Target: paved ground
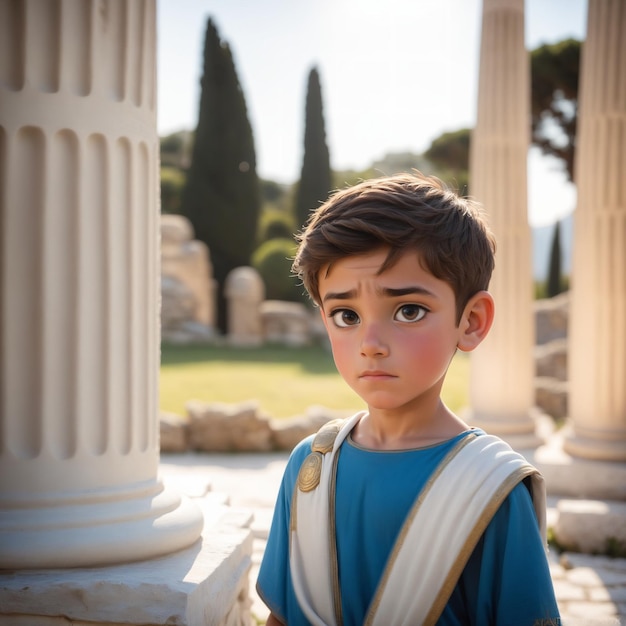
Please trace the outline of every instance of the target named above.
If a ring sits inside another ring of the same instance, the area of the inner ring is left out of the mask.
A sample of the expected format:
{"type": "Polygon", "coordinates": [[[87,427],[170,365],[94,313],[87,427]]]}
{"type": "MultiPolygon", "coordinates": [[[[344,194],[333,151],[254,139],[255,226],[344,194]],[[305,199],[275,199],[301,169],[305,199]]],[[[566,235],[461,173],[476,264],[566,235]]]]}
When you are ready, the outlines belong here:
{"type": "MultiPolygon", "coordinates": [[[[175,484],[180,491],[192,496],[202,496],[209,484],[211,491],[226,494],[232,507],[250,509],[254,515],[252,526],[255,538],[254,543],[253,566],[251,574],[252,610],[260,624],[264,623],[268,613],[266,608],[254,591],[258,570],[271,520],[272,512],[278,488],[287,457],[287,453],[257,454],[168,454],[162,455],[160,469],[164,478],[175,484]]],[[[550,554],[551,570],[564,626],[626,626],[626,559],[614,559],[569,553],[560,555],[550,554]]]]}

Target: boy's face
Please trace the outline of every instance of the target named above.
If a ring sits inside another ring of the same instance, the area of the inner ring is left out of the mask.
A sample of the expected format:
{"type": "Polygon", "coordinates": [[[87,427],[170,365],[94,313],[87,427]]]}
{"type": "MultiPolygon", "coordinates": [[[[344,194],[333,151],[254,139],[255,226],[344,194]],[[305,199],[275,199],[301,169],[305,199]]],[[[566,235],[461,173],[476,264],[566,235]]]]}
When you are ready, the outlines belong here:
{"type": "Polygon", "coordinates": [[[381,274],[376,274],[388,254],[385,248],[370,253],[346,258],[332,264],[331,270],[321,269],[319,281],[322,316],[329,336],[336,365],[343,378],[367,404],[371,413],[381,411],[402,414],[429,407],[438,400],[445,374],[458,345],[460,331],[456,323],[455,295],[449,284],[435,277],[421,266],[418,253],[407,252],[390,268],[381,274]]]}

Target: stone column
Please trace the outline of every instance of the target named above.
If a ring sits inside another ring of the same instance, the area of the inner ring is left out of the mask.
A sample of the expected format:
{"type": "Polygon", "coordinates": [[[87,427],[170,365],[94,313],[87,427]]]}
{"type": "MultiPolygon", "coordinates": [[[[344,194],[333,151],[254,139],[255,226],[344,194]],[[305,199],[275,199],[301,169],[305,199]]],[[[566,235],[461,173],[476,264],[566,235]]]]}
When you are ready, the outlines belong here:
{"type": "Polygon", "coordinates": [[[136,560],[172,552],[195,542],[203,528],[200,509],[163,486],[157,475],[159,457],[157,388],[159,363],[158,140],[156,129],[156,5],[154,0],[110,1],[0,1],[0,469],[0,568],[21,568],[89,566],[136,560]]]}
{"type": "Polygon", "coordinates": [[[588,8],[588,30],[582,53],[578,132],[575,169],[578,200],[575,216],[575,226],[569,344],[570,395],[569,408],[573,432],[564,441],[565,450],[575,456],[599,460],[626,461],[626,49],[623,38],[626,31],[626,3],[609,0],[590,0],[588,8]]]}
{"type": "Polygon", "coordinates": [[[471,356],[470,392],[471,404],[470,422],[506,439],[516,448],[532,448],[541,442],[535,434],[532,349],[534,342],[532,307],[532,291],[531,238],[527,215],[527,156],[529,144],[530,74],[529,59],[524,40],[524,0],[484,0],[483,9],[477,120],[471,143],[471,194],[485,209],[491,227],[497,239],[496,267],[490,287],[496,303],[496,313],[493,328],[485,341],[471,356]]]}

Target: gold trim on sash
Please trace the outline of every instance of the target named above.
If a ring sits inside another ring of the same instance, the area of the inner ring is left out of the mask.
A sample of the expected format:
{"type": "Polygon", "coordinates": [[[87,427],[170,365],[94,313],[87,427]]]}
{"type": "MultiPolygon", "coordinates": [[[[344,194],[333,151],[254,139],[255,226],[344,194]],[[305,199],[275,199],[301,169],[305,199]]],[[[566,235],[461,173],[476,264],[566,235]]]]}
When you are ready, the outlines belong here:
{"type": "Polygon", "coordinates": [[[297,501],[298,489],[297,484],[294,487],[291,501],[290,512],[290,522],[289,524],[290,532],[297,532],[297,501]]]}
{"type": "Polygon", "coordinates": [[[333,595],[335,617],[337,626],[342,626],[343,622],[338,562],[336,535],[336,480],[338,461],[342,449],[338,449],[334,457],[330,480],[329,497],[329,546],[330,572],[333,595]]]}

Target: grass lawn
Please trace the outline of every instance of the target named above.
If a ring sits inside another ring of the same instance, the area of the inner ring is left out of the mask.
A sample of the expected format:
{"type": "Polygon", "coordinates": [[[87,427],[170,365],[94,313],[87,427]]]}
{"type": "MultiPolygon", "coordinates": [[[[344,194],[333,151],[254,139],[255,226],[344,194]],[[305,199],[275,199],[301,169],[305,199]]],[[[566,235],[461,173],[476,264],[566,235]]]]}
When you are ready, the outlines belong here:
{"type": "MultiPolygon", "coordinates": [[[[333,409],[359,410],[364,407],[362,401],[343,381],[336,371],[330,352],[322,346],[292,348],[277,346],[266,346],[259,348],[236,348],[205,346],[173,346],[163,345],[161,349],[160,410],[186,416],[185,403],[190,400],[231,403],[256,400],[263,412],[272,417],[288,417],[303,414],[310,405],[321,405],[333,409]]],[[[467,404],[468,392],[469,360],[466,355],[457,354],[450,368],[443,393],[444,400],[452,410],[458,410],[467,404]]]]}

